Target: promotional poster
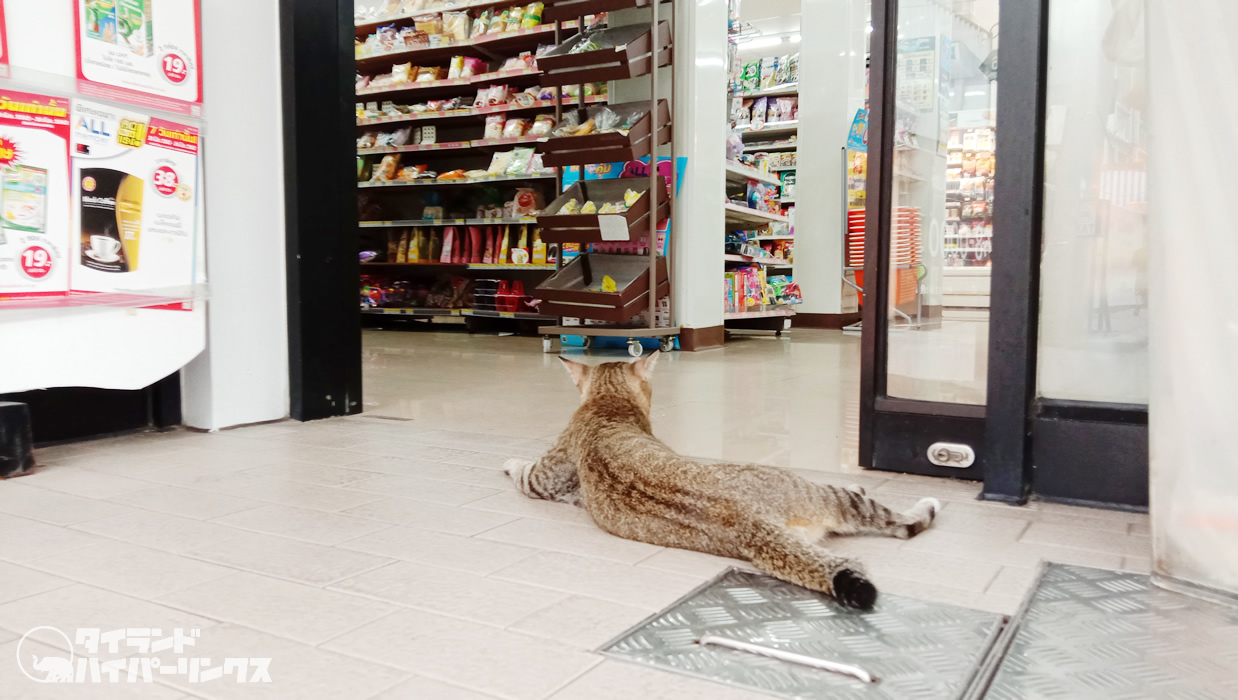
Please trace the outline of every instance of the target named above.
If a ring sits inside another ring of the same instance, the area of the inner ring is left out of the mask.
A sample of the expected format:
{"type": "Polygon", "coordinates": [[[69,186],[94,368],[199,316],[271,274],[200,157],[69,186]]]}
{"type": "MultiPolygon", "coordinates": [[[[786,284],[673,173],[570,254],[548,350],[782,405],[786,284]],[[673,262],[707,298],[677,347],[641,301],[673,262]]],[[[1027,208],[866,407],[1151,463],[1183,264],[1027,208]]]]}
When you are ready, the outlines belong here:
{"type": "Polygon", "coordinates": [[[73,114],[73,208],[77,213],[75,235],[71,236],[72,292],[136,292],[193,284],[196,228],[198,129],[134,112],[77,100],[73,114]]]}
{"type": "Polygon", "coordinates": [[[70,101],[65,98],[0,90],[0,206],[3,218],[0,222],[0,297],[59,295],[66,293],[69,287],[68,249],[70,224],[69,170],[70,101]]]}
{"type": "Polygon", "coordinates": [[[75,5],[77,28],[78,88],[84,95],[118,100],[149,107],[196,116],[202,115],[202,96],[200,10],[200,0],[71,0],[75,5]]]}

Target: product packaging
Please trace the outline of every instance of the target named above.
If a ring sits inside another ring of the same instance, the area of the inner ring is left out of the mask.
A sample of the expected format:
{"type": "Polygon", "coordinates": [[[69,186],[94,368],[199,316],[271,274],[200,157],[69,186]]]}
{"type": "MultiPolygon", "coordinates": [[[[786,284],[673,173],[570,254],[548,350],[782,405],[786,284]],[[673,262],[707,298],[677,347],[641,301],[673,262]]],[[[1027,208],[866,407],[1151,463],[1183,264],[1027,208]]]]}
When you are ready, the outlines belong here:
{"type": "Polygon", "coordinates": [[[760,75],[761,63],[759,61],[745,63],[741,75],[741,87],[744,92],[753,92],[758,90],[760,86],[760,75]]]}
{"type": "Polygon", "coordinates": [[[534,2],[525,7],[521,23],[521,28],[533,28],[542,25],[542,16],[544,8],[544,3],[540,2],[534,2]]]}
{"type": "Polygon", "coordinates": [[[760,64],[760,81],[759,83],[760,89],[769,89],[774,87],[777,83],[777,67],[778,57],[766,57],[761,59],[760,64]]]}
{"type": "Polygon", "coordinates": [[[483,138],[487,140],[497,140],[502,138],[505,121],[503,114],[491,114],[486,117],[484,128],[483,138]]]}

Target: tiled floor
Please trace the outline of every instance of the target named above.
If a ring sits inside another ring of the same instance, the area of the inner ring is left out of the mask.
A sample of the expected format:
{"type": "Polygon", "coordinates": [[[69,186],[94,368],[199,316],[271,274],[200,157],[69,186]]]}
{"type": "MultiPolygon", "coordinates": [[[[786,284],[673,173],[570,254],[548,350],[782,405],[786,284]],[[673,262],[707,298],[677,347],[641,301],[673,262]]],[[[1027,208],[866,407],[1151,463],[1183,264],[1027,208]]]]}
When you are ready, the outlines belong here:
{"type": "MultiPolygon", "coordinates": [[[[106,697],[283,697],[472,699],[753,698],[749,693],[601,658],[591,650],[673,601],[733,561],[612,538],[596,529],[583,510],[527,499],[515,492],[500,470],[507,456],[540,454],[577,401],[566,376],[535,339],[385,333],[367,336],[368,415],[308,424],[286,422],[205,434],[178,432],[134,436],[40,450],[41,470],[0,484],[0,697],[102,697],[97,686],[34,685],[12,663],[20,636],[33,627],[200,627],[195,655],[271,657],[273,685],[199,684],[159,677],[155,686],[109,686],[106,697]]],[[[855,341],[835,334],[797,332],[795,341],[751,340],[711,353],[675,354],[661,367],[655,384],[656,432],[687,453],[783,464],[825,483],[866,485],[872,495],[898,508],[931,494],[946,504],[934,528],[910,541],[868,538],[840,539],[829,546],[861,558],[882,590],[1007,613],[1013,612],[1040,559],[1142,571],[1148,568],[1147,516],[1040,504],[1017,508],[975,501],[977,485],[858,470],[848,462],[847,405],[855,399],[855,341]]]]}

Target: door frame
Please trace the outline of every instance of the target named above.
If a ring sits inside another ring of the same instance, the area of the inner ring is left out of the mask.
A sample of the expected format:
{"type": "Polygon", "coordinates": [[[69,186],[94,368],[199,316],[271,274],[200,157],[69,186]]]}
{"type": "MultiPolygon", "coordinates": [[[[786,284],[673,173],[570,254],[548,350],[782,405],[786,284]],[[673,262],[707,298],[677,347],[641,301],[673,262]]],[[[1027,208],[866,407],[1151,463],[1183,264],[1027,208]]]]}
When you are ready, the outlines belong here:
{"type": "Polygon", "coordinates": [[[863,312],[859,462],[866,468],[983,481],[982,499],[1023,505],[1033,494],[1040,499],[1109,507],[1146,509],[1148,481],[1147,406],[1038,399],[1036,381],[1040,299],[1049,0],[1000,0],[999,25],[1021,29],[1002,35],[1000,93],[997,106],[996,178],[994,200],[994,236],[991,277],[986,405],[963,405],[896,398],[887,395],[889,268],[893,149],[898,0],[872,0],[869,171],[869,196],[866,204],[865,273],[867,293],[863,312]],[[973,446],[976,462],[966,469],[934,466],[927,459],[929,444],[952,441],[973,446]]]}

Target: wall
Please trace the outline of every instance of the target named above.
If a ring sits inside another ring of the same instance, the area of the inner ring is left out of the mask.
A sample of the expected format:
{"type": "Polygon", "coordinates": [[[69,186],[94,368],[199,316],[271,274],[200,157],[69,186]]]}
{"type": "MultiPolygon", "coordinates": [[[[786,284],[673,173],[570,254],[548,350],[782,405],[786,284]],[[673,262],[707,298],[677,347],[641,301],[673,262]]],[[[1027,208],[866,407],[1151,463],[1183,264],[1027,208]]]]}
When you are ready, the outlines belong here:
{"type": "Polygon", "coordinates": [[[1231,171],[1238,156],[1238,140],[1233,136],[1230,116],[1238,112],[1238,84],[1224,77],[1238,72],[1238,54],[1232,49],[1232,28],[1238,25],[1238,6],[1230,0],[1198,0],[1186,14],[1175,0],[1148,0],[1149,117],[1153,134],[1149,154],[1150,416],[1151,508],[1155,573],[1238,594],[1238,462],[1232,438],[1238,419],[1238,307],[1233,300],[1233,261],[1238,259],[1238,240],[1233,223],[1231,171]]]}
{"type": "Polygon", "coordinates": [[[207,257],[211,278],[208,349],[184,371],[185,424],[210,429],[283,418],[288,414],[288,367],[283,186],[283,149],[278,0],[211,0],[203,2],[204,88],[208,134],[206,150],[207,218],[210,229],[207,257]]]}

